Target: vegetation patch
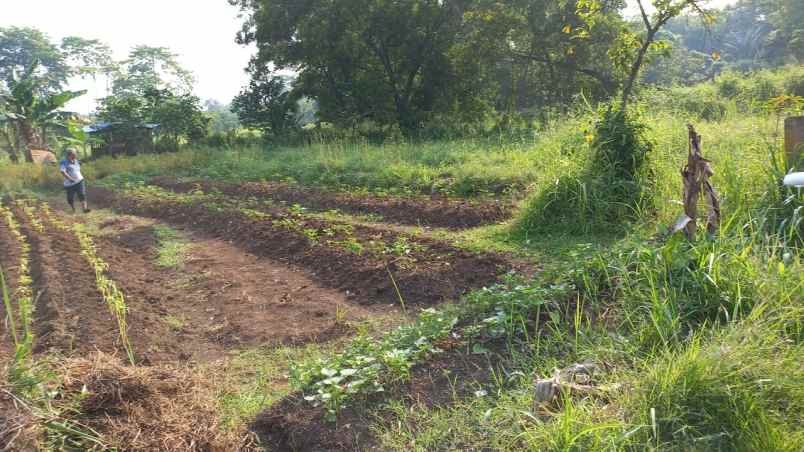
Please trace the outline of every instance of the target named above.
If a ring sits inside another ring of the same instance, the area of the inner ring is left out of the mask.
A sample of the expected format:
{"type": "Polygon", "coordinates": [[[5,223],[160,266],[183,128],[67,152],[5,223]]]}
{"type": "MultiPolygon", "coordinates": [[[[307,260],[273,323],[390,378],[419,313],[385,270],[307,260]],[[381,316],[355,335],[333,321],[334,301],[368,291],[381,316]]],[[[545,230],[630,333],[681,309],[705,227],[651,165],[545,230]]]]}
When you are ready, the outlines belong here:
{"type": "Polygon", "coordinates": [[[158,242],[157,255],[156,262],[158,266],[168,268],[178,268],[182,266],[186,260],[189,252],[190,244],[183,238],[179,232],[165,225],[154,225],[154,233],[158,242]]]}

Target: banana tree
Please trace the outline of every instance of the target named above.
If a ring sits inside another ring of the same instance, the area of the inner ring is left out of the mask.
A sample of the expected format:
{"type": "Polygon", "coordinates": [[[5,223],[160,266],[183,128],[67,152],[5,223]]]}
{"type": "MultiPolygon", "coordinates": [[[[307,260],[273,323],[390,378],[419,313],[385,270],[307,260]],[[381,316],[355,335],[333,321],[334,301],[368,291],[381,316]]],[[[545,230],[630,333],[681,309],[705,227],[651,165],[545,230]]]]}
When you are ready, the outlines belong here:
{"type": "Polygon", "coordinates": [[[60,109],[71,100],[83,95],[86,91],[65,91],[57,93],[51,93],[43,90],[40,83],[35,76],[37,63],[33,63],[19,79],[13,78],[9,84],[10,92],[0,95],[0,103],[4,104],[3,113],[4,121],[11,125],[18,138],[18,146],[22,147],[26,161],[33,162],[32,149],[46,147],[45,134],[47,127],[55,125],[63,125],[59,117],[60,109]]]}

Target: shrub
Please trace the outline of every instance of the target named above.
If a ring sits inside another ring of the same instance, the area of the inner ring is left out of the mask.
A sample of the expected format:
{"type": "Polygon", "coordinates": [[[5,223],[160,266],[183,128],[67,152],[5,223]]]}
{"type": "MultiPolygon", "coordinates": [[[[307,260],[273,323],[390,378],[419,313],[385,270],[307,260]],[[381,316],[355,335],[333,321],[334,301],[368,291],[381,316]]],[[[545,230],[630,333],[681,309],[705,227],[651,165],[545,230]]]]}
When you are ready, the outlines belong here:
{"type": "Polygon", "coordinates": [[[631,114],[607,107],[601,114],[591,141],[591,157],[580,175],[565,175],[556,180],[554,185],[531,197],[524,206],[517,227],[524,234],[551,229],[558,226],[569,232],[580,232],[621,230],[626,223],[644,214],[652,205],[652,174],[646,162],[654,144],[646,138],[646,127],[635,113],[631,114]]]}

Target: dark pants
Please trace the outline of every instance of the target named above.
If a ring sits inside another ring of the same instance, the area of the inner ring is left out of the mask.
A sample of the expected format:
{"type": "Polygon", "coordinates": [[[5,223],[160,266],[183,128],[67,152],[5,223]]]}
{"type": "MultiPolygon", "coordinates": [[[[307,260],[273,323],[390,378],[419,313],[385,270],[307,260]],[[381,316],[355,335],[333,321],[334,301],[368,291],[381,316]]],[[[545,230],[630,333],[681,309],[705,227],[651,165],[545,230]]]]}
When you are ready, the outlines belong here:
{"type": "Polygon", "coordinates": [[[86,185],[84,180],[83,180],[75,185],[65,187],[66,192],[67,196],[67,200],[68,204],[72,207],[74,206],[74,199],[77,194],[79,200],[83,202],[86,198],[86,185]]]}

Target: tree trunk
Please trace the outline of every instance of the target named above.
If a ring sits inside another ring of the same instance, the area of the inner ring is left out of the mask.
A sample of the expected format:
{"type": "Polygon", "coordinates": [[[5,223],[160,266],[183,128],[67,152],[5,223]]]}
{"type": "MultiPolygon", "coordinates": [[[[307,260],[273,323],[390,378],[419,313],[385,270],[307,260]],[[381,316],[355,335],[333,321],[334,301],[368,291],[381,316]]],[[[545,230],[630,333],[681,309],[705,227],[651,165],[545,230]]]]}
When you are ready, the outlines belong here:
{"type": "Polygon", "coordinates": [[[653,28],[649,30],[645,41],[639,50],[637,57],[632,66],[630,72],[629,77],[624,86],[621,107],[622,111],[625,111],[634,85],[638,76],[645,56],[655,36],[655,34],[658,28],[653,28]]]}
{"type": "Polygon", "coordinates": [[[32,124],[28,120],[23,120],[18,123],[18,128],[23,147],[23,151],[25,156],[26,162],[33,163],[33,158],[32,151],[33,147],[37,145],[36,133],[32,124]]]}
{"type": "Polygon", "coordinates": [[[19,163],[19,157],[17,147],[15,142],[16,141],[16,133],[15,135],[15,139],[13,142],[10,133],[6,127],[0,127],[0,133],[6,141],[6,145],[4,147],[9,156],[9,160],[13,163],[19,163]]]}

